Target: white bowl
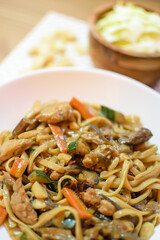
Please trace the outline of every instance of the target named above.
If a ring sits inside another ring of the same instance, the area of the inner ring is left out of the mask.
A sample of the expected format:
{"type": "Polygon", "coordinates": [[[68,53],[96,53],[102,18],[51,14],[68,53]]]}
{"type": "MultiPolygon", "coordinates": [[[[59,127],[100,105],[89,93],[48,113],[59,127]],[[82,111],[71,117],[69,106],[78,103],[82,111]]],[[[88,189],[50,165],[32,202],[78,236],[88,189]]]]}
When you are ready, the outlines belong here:
{"type": "MultiPolygon", "coordinates": [[[[148,128],[152,131],[153,135],[151,142],[158,145],[160,141],[160,115],[159,111],[160,107],[160,94],[143,84],[137,81],[122,75],[104,70],[92,69],[91,70],[71,68],[62,68],[46,70],[42,70],[23,75],[0,87],[0,132],[5,129],[8,129],[12,130],[19,121],[27,112],[31,107],[34,101],[38,99],[44,101],[52,99],[65,100],[69,100],[74,96],[83,101],[92,102],[102,104],[122,112],[125,114],[134,114],[139,115],[144,126],[148,128]]],[[[10,238],[2,226],[0,229],[0,236],[3,236],[3,240],[9,240],[10,238]]],[[[153,240],[159,240],[160,232],[160,227],[157,227],[155,233],[151,238],[153,240]]]]}

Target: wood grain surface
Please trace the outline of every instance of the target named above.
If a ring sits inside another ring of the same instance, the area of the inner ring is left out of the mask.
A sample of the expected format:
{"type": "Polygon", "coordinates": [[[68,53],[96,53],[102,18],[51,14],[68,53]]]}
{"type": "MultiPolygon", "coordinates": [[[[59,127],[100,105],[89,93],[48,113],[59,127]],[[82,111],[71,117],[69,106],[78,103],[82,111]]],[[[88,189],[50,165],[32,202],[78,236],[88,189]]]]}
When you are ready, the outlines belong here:
{"type": "MultiPolygon", "coordinates": [[[[41,19],[47,12],[51,10],[78,18],[83,20],[88,21],[89,17],[94,9],[99,5],[105,4],[107,2],[115,2],[110,0],[0,0],[0,61],[3,61],[4,57],[8,55],[9,53],[41,19]]],[[[160,0],[132,0],[132,2],[137,2],[151,6],[154,8],[160,8],[160,0]]]]}

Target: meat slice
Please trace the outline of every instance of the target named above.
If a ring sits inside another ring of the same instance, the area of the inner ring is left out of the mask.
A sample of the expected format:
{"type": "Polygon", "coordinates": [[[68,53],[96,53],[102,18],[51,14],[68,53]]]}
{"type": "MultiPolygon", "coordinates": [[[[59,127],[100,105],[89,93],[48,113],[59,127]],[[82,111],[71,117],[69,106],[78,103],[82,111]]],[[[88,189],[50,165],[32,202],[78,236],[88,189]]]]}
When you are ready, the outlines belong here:
{"type": "Polygon", "coordinates": [[[115,157],[119,155],[118,151],[113,147],[112,146],[103,144],[104,145],[99,145],[94,151],[95,153],[99,153],[106,157],[107,156],[115,157]]]}
{"type": "Polygon", "coordinates": [[[85,167],[89,169],[94,170],[98,172],[101,172],[102,170],[106,170],[108,165],[108,161],[102,154],[98,153],[97,153],[93,151],[88,154],[86,154],[82,162],[84,166],[85,167]]]}
{"type": "Polygon", "coordinates": [[[127,136],[124,136],[120,137],[119,141],[122,143],[129,145],[136,145],[141,144],[149,140],[153,135],[151,131],[149,129],[145,128],[141,128],[140,130],[132,133],[127,136]]]}
{"type": "Polygon", "coordinates": [[[66,182],[64,186],[68,188],[70,188],[76,192],[78,196],[81,192],[87,191],[86,190],[89,188],[93,188],[93,185],[89,184],[85,182],[79,181],[68,181],[70,182],[66,182]]]}
{"type": "Polygon", "coordinates": [[[94,189],[92,188],[88,188],[87,191],[82,193],[82,198],[84,201],[86,203],[90,205],[99,206],[101,201],[101,197],[97,194],[96,193],[94,189]]]}
{"type": "Polygon", "coordinates": [[[26,149],[30,148],[30,147],[32,143],[32,139],[10,139],[12,140],[5,141],[0,147],[0,163],[1,163],[6,160],[14,156],[17,156],[22,154],[26,149]]]}
{"type": "Polygon", "coordinates": [[[106,142],[100,138],[95,132],[86,132],[88,133],[83,133],[81,136],[81,138],[85,141],[89,143],[93,143],[97,145],[103,144],[106,142]]]}
{"type": "Polygon", "coordinates": [[[39,122],[35,119],[29,119],[23,118],[18,124],[12,132],[13,136],[16,136],[20,134],[21,133],[22,133],[27,130],[28,131],[34,129],[36,126],[37,128],[37,126],[39,122]]]}
{"type": "Polygon", "coordinates": [[[15,182],[15,181],[10,175],[8,172],[4,172],[3,181],[6,186],[12,189],[15,182]]]}
{"type": "Polygon", "coordinates": [[[100,172],[103,170],[106,170],[108,166],[110,163],[111,159],[119,155],[118,151],[112,148],[112,146],[108,145],[99,145],[96,149],[92,151],[88,154],[86,154],[82,162],[85,167],[95,171],[100,172]]]}
{"type": "Polygon", "coordinates": [[[36,117],[37,120],[41,122],[45,122],[49,124],[55,124],[64,121],[74,121],[74,118],[73,111],[69,103],[65,102],[61,103],[59,103],[52,105],[50,105],[44,108],[36,117]]]}
{"type": "Polygon", "coordinates": [[[95,125],[93,124],[89,124],[83,128],[83,131],[81,135],[82,139],[89,143],[93,143],[97,145],[102,145],[100,144],[108,143],[110,145],[109,139],[111,138],[111,131],[113,131],[109,128],[104,128],[104,127],[101,129],[95,125]],[[104,135],[104,132],[107,137],[107,139],[104,135]]]}
{"type": "Polygon", "coordinates": [[[62,239],[69,240],[76,240],[72,235],[71,230],[69,230],[61,228],[49,227],[51,228],[47,227],[49,228],[42,228],[37,230],[41,233],[42,237],[42,240],[59,240],[57,239],[62,240],[62,239]]]}
{"type": "Polygon", "coordinates": [[[29,199],[25,191],[24,187],[22,183],[22,178],[18,178],[20,179],[17,179],[13,186],[13,191],[14,191],[11,197],[11,206],[14,213],[18,218],[26,224],[31,225],[35,224],[37,221],[37,214],[34,209],[33,209],[29,199]]]}
{"type": "Polygon", "coordinates": [[[105,200],[101,200],[100,205],[98,209],[98,211],[104,215],[108,216],[112,216],[116,210],[115,206],[110,203],[109,201],[105,200]]]}
{"type": "Polygon", "coordinates": [[[81,193],[82,197],[82,198],[84,201],[86,203],[97,208],[98,211],[104,215],[108,216],[112,216],[116,210],[116,208],[112,203],[108,201],[103,199],[100,195],[99,196],[93,188],[88,188],[86,191],[86,192],[81,193]]]}
{"type": "Polygon", "coordinates": [[[73,175],[78,175],[81,171],[82,170],[81,167],[76,164],[69,164],[67,168],[66,169],[66,174],[73,175]]]}

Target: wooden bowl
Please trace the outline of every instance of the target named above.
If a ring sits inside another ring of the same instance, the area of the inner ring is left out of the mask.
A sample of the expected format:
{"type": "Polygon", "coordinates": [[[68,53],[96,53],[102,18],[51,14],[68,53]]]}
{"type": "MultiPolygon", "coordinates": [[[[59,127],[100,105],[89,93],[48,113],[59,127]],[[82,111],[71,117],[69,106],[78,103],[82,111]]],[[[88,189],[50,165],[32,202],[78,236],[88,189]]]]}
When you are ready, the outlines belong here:
{"type": "MultiPolygon", "coordinates": [[[[108,42],[102,38],[100,34],[96,29],[95,25],[97,21],[101,18],[103,14],[111,10],[114,4],[108,4],[98,8],[92,15],[90,21],[90,33],[89,37],[90,49],[90,54],[94,64],[96,67],[113,71],[126,75],[142,82],[147,85],[153,87],[156,82],[160,76],[160,53],[151,54],[147,54],[135,53],[128,51],[122,49],[108,42]]],[[[149,11],[153,11],[160,14],[160,11],[156,10],[146,7],[136,4],[142,7],[149,11]]]]}

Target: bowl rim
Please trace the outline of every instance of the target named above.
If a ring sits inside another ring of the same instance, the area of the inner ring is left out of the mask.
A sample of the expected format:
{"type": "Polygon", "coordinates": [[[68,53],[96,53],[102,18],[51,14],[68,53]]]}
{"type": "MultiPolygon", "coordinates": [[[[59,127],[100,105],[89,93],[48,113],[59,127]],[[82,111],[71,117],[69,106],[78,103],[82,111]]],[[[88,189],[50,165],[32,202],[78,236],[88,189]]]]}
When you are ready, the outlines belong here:
{"type": "Polygon", "coordinates": [[[63,67],[58,67],[42,69],[34,70],[30,72],[23,73],[13,77],[10,77],[7,81],[0,84],[0,90],[13,84],[14,86],[15,82],[19,82],[26,78],[31,78],[35,76],[42,75],[50,74],[57,72],[69,72],[87,74],[93,73],[102,75],[106,75],[114,77],[120,81],[127,82],[132,85],[136,85],[138,88],[142,88],[154,95],[160,99],[160,93],[151,87],[133,78],[128,76],[114,71],[92,67],[91,68],[79,67],[67,66],[63,67]]]}
{"type": "MultiPolygon", "coordinates": [[[[111,10],[116,3],[110,2],[111,3],[104,4],[97,7],[92,13],[89,19],[90,29],[90,34],[101,44],[105,47],[106,47],[118,53],[128,56],[136,58],[150,59],[154,59],[155,60],[160,58],[160,53],[150,53],[152,54],[146,53],[137,53],[123,49],[118,47],[114,44],[107,42],[96,29],[95,24],[102,14],[111,10]]],[[[148,11],[158,13],[160,16],[160,10],[141,4],[137,3],[134,3],[134,5],[141,7],[148,11]]],[[[121,4],[125,4],[124,5],[130,1],[125,1],[121,4]]]]}

